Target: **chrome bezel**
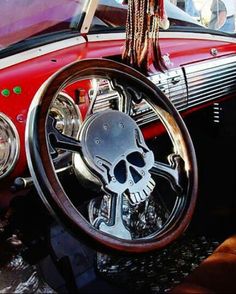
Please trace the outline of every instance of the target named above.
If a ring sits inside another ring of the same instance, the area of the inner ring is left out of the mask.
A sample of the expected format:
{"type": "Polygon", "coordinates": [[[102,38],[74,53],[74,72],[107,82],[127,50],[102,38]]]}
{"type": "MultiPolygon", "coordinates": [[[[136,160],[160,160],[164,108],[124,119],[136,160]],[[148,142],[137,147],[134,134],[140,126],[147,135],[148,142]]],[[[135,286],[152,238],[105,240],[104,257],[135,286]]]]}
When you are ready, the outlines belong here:
{"type": "MultiPolygon", "coordinates": [[[[57,96],[52,102],[49,112],[51,112],[54,107],[54,112],[60,114],[58,115],[63,116],[61,109],[58,109],[54,102],[57,100],[63,100],[69,104],[73,108],[74,114],[73,112],[74,117],[72,117],[73,124],[73,128],[75,128],[75,130],[72,130],[72,134],[67,134],[64,129],[63,131],[62,134],[73,136],[71,137],[76,138],[80,127],[82,122],[82,118],[79,107],[75,103],[75,102],[71,96],[65,92],[59,92],[57,96]]],[[[65,119],[64,117],[62,118],[65,119]]]]}
{"type": "Polygon", "coordinates": [[[20,150],[20,140],[18,132],[16,127],[9,117],[4,114],[5,113],[0,112],[0,119],[4,121],[3,122],[7,124],[9,128],[12,133],[13,139],[15,143],[13,150],[11,145],[10,159],[7,161],[11,161],[10,162],[6,170],[1,174],[0,175],[0,180],[4,178],[11,173],[15,166],[19,158],[20,150]]]}

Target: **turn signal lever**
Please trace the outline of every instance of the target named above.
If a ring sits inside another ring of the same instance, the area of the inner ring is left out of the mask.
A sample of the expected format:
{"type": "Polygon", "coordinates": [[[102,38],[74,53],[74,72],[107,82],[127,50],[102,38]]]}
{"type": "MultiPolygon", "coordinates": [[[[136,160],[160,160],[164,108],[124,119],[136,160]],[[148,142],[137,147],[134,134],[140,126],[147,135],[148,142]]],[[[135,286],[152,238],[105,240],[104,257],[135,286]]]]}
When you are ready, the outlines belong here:
{"type": "MultiPolygon", "coordinates": [[[[11,191],[14,192],[30,188],[31,187],[34,185],[33,180],[31,177],[16,177],[14,181],[12,186],[11,187],[11,191]]],[[[64,173],[71,174],[73,171],[73,169],[71,165],[64,167],[57,170],[56,171],[57,175],[60,176],[64,174],[64,173]]]]}
{"type": "Polygon", "coordinates": [[[32,185],[33,187],[33,181],[31,177],[24,177],[26,178],[21,177],[17,177],[14,181],[12,186],[11,187],[11,191],[14,192],[25,189],[30,188],[32,185]]]}

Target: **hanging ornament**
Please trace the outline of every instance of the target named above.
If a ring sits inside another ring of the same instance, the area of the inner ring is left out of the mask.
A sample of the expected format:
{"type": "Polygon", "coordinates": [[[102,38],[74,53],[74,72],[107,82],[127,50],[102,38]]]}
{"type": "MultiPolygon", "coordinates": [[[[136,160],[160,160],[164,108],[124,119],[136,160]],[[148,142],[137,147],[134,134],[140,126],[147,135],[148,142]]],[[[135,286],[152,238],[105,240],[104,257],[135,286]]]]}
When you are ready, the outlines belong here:
{"type": "Polygon", "coordinates": [[[159,36],[159,28],[160,26],[164,28],[168,27],[168,21],[164,9],[164,0],[127,0],[122,2],[128,4],[128,8],[126,28],[126,39],[125,46],[123,54],[123,60],[134,67],[144,70],[148,70],[148,61],[152,59],[154,66],[163,71],[163,66],[162,61],[160,57],[159,36]]]}

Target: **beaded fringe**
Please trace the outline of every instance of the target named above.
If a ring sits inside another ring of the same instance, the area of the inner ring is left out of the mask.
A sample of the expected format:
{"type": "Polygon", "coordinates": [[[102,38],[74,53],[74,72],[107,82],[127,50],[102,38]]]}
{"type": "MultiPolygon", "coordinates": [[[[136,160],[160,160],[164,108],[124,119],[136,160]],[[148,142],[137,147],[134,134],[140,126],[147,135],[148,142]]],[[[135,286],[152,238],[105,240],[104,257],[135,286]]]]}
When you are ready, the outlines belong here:
{"type": "Polygon", "coordinates": [[[151,59],[158,63],[160,61],[159,56],[159,46],[158,42],[159,36],[159,26],[160,22],[164,17],[164,7],[163,0],[127,0],[128,8],[126,27],[126,40],[124,49],[123,54],[123,60],[134,67],[142,69],[147,71],[148,65],[148,61],[151,59]]]}

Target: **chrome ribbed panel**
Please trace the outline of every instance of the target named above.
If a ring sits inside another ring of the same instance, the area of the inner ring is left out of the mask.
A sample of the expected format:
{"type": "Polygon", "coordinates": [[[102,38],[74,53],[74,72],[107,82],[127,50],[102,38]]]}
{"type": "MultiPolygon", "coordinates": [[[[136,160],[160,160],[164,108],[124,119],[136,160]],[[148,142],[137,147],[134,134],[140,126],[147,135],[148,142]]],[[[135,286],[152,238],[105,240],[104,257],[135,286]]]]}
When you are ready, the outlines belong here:
{"type": "MultiPolygon", "coordinates": [[[[181,110],[187,107],[187,91],[184,76],[182,69],[178,69],[176,70],[172,70],[168,72],[154,75],[149,77],[150,80],[169,98],[178,110],[181,110]]],[[[134,106],[133,116],[139,126],[155,121],[157,117],[155,113],[145,101],[139,104],[134,106]]]]}
{"type": "Polygon", "coordinates": [[[187,92],[185,80],[184,75],[182,69],[175,69],[177,70],[172,70],[164,74],[160,74],[156,75],[150,77],[150,80],[168,97],[178,110],[181,110],[187,107],[187,92]]]}
{"type": "Polygon", "coordinates": [[[133,114],[132,116],[136,122],[139,126],[147,124],[156,120],[157,118],[157,117],[153,110],[148,106],[145,110],[141,111],[137,111],[139,112],[133,114]]]}
{"type": "MultiPolygon", "coordinates": [[[[186,86],[182,69],[175,70],[171,70],[171,71],[150,76],[149,79],[171,100],[178,110],[186,109],[187,105],[187,93],[186,86]]],[[[122,98],[118,91],[115,90],[112,85],[111,82],[105,79],[97,79],[93,81],[93,88],[91,89],[89,94],[91,103],[94,99],[93,112],[96,112],[108,109],[122,109],[122,98]]],[[[137,104],[133,103],[131,112],[131,116],[134,118],[138,125],[144,125],[154,121],[157,119],[156,115],[150,106],[144,101],[140,102],[142,103],[137,104]]]]}
{"type": "Polygon", "coordinates": [[[207,62],[203,62],[193,65],[185,66],[185,70],[187,83],[188,87],[188,108],[217,98],[223,97],[236,92],[236,56],[232,56],[230,57],[223,57],[212,60],[207,62]]]}
{"type": "Polygon", "coordinates": [[[118,92],[112,91],[115,93],[109,93],[109,95],[107,94],[99,95],[97,100],[96,101],[95,106],[93,109],[94,114],[96,112],[97,112],[109,109],[118,109],[119,99],[120,101],[120,96],[118,92]]]}
{"type": "MultiPolygon", "coordinates": [[[[178,110],[186,109],[187,105],[187,94],[186,85],[182,69],[178,69],[176,70],[172,70],[168,72],[155,75],[149,77],[150,80],[169,98],[178,110]]],[[[147,104],[146,102],[143,102],[143,105],[139,106],[134,115],[135,119],[139,125],[143,125],[153,121],[157,119],[156,115],[153,111],[147,104]]]]}
{"type": "Polygon", "coordinates": [[[92,103],[94,102],[93,107],[93,113],[106,110],[109,109],[119,109],[120,111],[121,103],[121,97],[118,91],[114,90],[112,85],[110,81],[106,79],[95,79],[92,81],[93,87],[89,92],[89,96],[92,103]]]}

